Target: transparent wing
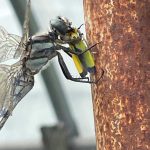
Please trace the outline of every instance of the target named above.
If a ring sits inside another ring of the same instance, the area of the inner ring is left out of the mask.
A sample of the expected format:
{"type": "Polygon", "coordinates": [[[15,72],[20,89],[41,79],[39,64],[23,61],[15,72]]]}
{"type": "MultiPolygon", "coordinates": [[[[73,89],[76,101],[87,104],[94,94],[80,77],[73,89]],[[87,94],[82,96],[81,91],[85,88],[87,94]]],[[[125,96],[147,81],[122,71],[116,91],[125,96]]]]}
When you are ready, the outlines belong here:
{"type": "Polygon", "coordinates": [[[1,26],[0,27],[0,62],[1,62],[14,58],[14,56],[18,47],[19,44],[21,40],[21,37],[20,37],[16,35],[10,34],[1,26]]]}
{"type": "Polygon", "coordinates": [[[27,50],[26,49],[27,42],[29,38],[29,25],[30,11],[30,0],[28,0],[26,11],[25,16],[25,20],[23,26],[23,35],[21,39],[21,41],[16,51],[15,58],[16,58],[21,55],[22,55],[23,58],[24,54],[23,51],[27,50]]]}
{"type": "MultiPolygon", "coordinates": [[[[8,99],[11,99],[7,96],[10,95],[10,89],[11,85],[9,85],[10,81],[9,80],[10,66],[6,65],[0,65],[0,98],[1,96],[0,101],[0,110],[2,110],[2,109],[6,102],[7,103],[6,101],[8,101],[8,99]]],[[[3,113],[4,112],[0,111],[0,115],[3,115],[3,113]]]]}
{"type": "Polygon", "coordinates": [[[27,6],[25,15],[25,19],[23,27],[23,34],[22,38],[16,35],[10,34],[1,26],[0,27],[0,62],[3,62],[10,59],[15,58],[15,59],[19,57],[21,56],[19,55],[21,55],[24,50],[25,52],[27,42],[29,37],[29,22],[30,6],[30,0],[29,0],[27,6]]]}
{"type": "Polygon", "coordinates": [[[1,95],[0,104],[0,128],[2,128],[2,127],[8,118],[11,114],[13,110],[20,101],[32,88],[34,84],[34,77],[30,75],[26,74],[26,71],[20,63],[19,63],[12,66],[4,65],[0,65],[0,97],[1,95]]]}
{"type": "MultiPolygon", "coordinates": [[[[1,90],[0,95],[1,96],[0,103],[0,129],[1,129],[8,118],[15,107],[19,102],[32,88],[34,84],[34,78],[29,71],[30,70],[26,70],[26,68],[24,64],[26,62],[22,62],[21,60],[15,64],[11,66],[5,65],[0,65],[0,92],[1,90]]],[[[26,50],[26,45],[28,40],[29,32],[29,20],[30,4],[30,0],[29,0],[27,6],[26,11],[24,24],[23,29],[23,36],[16,50],[14,57],[15,58],[19,57],[21,54],[21,58],[25,56],[23,55],[26,55],[27,51],[31,51],[31,47],[27,49],[26,50]]],[[[6,33],[5,31],[4,35],[6,33]]]]}

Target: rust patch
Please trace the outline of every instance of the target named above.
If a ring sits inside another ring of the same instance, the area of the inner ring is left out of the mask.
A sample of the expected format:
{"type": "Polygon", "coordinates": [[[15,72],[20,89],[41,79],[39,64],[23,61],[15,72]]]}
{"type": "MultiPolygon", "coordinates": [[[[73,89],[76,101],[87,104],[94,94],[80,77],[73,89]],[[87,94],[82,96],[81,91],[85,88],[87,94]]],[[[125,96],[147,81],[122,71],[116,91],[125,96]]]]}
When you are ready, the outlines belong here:
{"type": "MultiPolygon", "coordinates": [[[[148,0],[98,0],[84,0],[85,20],[88,41],[92,44],[102,41],[102,45],[97,46],[97,53],[95,56],[97,71],[102,67],[105,71],[104,77],[102,82],[96,85],[92,86],[94,112],[97,141],[97,150],[150,150],[150,1],[148,0]]],[[[98,78],[99,71],[95,77],[98,78]]]]}

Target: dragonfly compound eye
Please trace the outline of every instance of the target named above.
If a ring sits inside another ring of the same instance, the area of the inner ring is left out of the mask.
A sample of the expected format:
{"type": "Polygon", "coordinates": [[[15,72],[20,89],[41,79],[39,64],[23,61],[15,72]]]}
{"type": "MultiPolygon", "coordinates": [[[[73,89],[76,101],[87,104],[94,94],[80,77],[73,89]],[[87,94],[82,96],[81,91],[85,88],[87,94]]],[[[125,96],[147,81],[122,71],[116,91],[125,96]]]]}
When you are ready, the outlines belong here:
{"type": "Polygon", "coordinates": [[[68,32],[68,29],[69,31],[71,27],[70,26],[71,24],[68,20],[61,17],[57,17],[57,18],[51,20],[50,23],[51,28],[54,32],[54,30],[58,33],[64,35],[68,32]]]}

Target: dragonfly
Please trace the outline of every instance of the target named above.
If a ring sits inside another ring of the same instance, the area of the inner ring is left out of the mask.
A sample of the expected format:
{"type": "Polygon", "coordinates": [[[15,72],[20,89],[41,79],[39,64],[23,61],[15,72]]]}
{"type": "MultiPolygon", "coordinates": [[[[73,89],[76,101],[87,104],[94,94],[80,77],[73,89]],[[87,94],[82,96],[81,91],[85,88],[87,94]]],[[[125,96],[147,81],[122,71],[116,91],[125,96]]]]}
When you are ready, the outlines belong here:
{"type": "MultiPolygon", "coordinates": [[[[74,61],[79,60],[77,56],[81,56],[90,50],[92,48],[85,48],[81,51],[76,52],[74,49],[75,46],[73,46],[73,49],[65,47],[65,46],[61,45],[67,42],[63,39],[59,40],[58,35],[56,39],[54,35],[51,40],[47,35],[45,36],[37,36],[29,37],[29,28],[31,0],[28,0],[26,8],[25,18],[23,26],[23,33],[22,37],[12,34],[7,32],[4,27],[0,26],[0,63],[4,62],[11,59],[20,59],[15,63],[11,65],[0,64],[0,97],[1,95],[0,104],[0,129],[1,129],[11,114],[14,109],[23,97],[33,88],[34,84],[34,75],[38,73],[42,68],[44,66],[48,63],[48,61],[57,56],[59,64],[65,77],[70,80],[77,82],[90,83],[95,83],[95,81],[89,81],[89,77],[83,76],[76,78],[72,77],[63,59],[62,55],[58,51],[62,49],[68,54],[75,57],[74,61]]],[[[83,48],[84,46],[80,38],[81,46],[77,43],[78,48],[83,48]]],[[[73,32],[73,34],[78,34],[77,32],[73,32]]],[[[94,64],[91,68],[96,66],[94,64]]],[[[89,58],[86,56],[87,60],[89,58]]],[[[50,35],[50,31],[48,34],[50,35]]],[[[77,66],[78,68],[81,66],[77,66]]],[[[71,47],[71,42],[70,45],[71,47]]]]}
{"type": "Polygon", "coordinates": [[[46,43],[53,42],[61,49],[71,57],[73,61],[77,71],[80,77],[78,78],[73,78],[68,71],[66,71],[65,67],[62,66],[65,66],[60,64],[60,65],[64,74],[67,79],[77,82],[92,83],[98,83],[102,77],[104,73],[103,69],[101,67],[101,76],[97,79],[99,80],[92,80],[88,77],[87,76],[88,73],[92,74],[96,74],[96,69],[95,65],[94,58],[91,52],[93,47],[94,47],[98,44],[101,44],[101,42],[99,42],[89,47],[86,40],[85,39],[83,33],[81,33],[80,29],[83,24],[79,27],[77,28],[73,26],[72,27],[72,22],[70,22],[67,18],[59,16],[58,16],[54,19],[50,20],[50,31],[46,34],[41,34],[37,36],[36,35],[31,37],[32,44],[39,43],[46,43]],[[69,47],[62,46],[65,44],[69,45],[67,46],[69,47]]]}

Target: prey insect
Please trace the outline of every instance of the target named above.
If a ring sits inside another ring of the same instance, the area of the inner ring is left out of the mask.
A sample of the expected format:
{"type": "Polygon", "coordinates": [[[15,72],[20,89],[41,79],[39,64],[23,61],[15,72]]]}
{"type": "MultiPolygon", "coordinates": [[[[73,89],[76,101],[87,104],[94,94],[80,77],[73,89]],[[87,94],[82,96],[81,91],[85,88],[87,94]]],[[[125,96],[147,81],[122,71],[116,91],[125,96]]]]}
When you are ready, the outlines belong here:
{"type": "Polygon", "coordinates": [[[56,56],[58,57],[58,61],[63,72],[66,78],[76,82],[91,83],[95,83],[99,81],[103,74],[103,70],[101,77],[96,81],[92,81],[86,76],[87,72],[95,72],[95,66],[93,58],[89,50],[83,41],[78,28],[72,28],[70,24],[62,18],[58,17],[59,20],[55,20],[54,22],[51,22],[52,31],[47,34],[38,36],[29,37],[29,24],[30,4],[30,0],[28,0],[23,28],[23,35],[24,36],[20,37],[16,35],[10,34],[2,27],[0,27],[0,62],[6,61],[10,59],[14,59],[18,58],[20,60],[12,65],[0,64],[0,97],[1,95],[0,104],[0,128],[2,128],[4,124],[16,106],[23,97],[31,90],[34,85],[34,75],[38,73],[42,68],[44,66],[48,63],[49,60],[56,56]],[[81,77],[77,78],[72,77],[64,61],[62,56],[59,51],[61,49],[65,51],[69,56],[71,56],[75,63],[78,71],[81,77]],[[61,20],[65,26],[59,27],[63,24],[56,23],[61,20]],[[64,44],[69,44],[69,48],[62,45],[64,44]],[[63,35],[60,31],[64,31],[63,35]]]}
{"type": "Polygon", "coordinates": [[[77,78],[72,77],[68,69],[67,68],[63,59],[62,56],[58,56],[58,60],[61,68],[66,78],[73,81],[77,82],[90,83],[97,83],[102,77],[104,73],[103,69],[101,69],[101,75],[98,80],[92,81],[88,76],[87,78],[87,73],[94,74],[96,74],[96,71],[94,59],[91,53],[91,49],[99,43],[97,43],[93,45],[90,47],[87,46],[87,43],[83,35],[80,31],[80,29],[81,25],[79,28],[72,27],[72,25],[70,21],[66,18],[58,16],[58,17],[50,21],[50,28],[51,30],[46,34],[36,36],[32,36],[30,39],[32,44],[33,45],[37,43],[48,43],[50,42],[55,44],[58,49],[61,49],[69,55],[72,59],[80,76],[81,77],[77,78]],[[65,44],[69,45],[67,46],[69,47],[62,46],[65,44]]]}

